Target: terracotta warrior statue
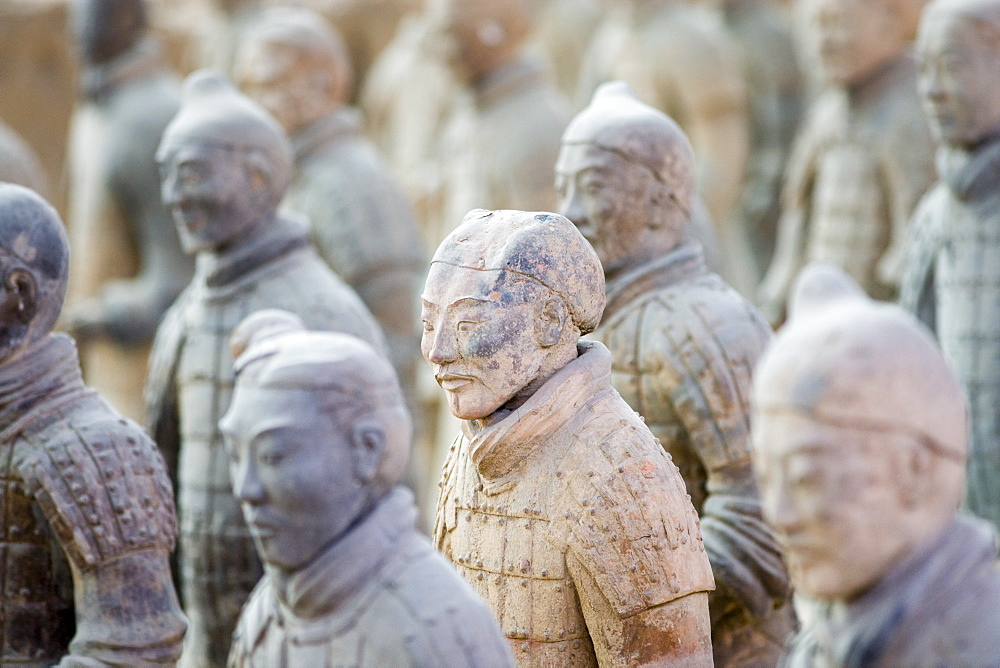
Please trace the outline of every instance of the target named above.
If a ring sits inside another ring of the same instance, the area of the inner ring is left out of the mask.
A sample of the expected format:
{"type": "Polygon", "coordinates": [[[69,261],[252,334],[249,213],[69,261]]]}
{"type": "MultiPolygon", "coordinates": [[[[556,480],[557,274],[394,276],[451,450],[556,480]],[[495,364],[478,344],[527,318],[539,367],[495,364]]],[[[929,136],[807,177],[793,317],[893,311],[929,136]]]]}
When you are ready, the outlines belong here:
{"type": "Polygon", "coordinates": [[[996,562],[996,533],[986,521],[955,514],[962,496],[967,452],[967,414],[961,384],[928,331],[900,307],[868,299],[857,284],[835,265],[809,265],[800,277],[790,304],[790,319],[759,363],[754,380],[753,441],[766,517],[780,537],[795,590],[810,601],[811,619],[790,642],[783,666],[1000,666],[1000,643],[995,630],[1000,614],[1000,574],[996,562]]]}
{"type": "Polygon", "coordinates": [[[0,119],[0,182],[14,183],[30,188],[43,195],[47,194],[48,190],[47,179],[38,157],[28,144],[8,125],[0,119]]]}
{"type": "Polygon", "coordinates": [[[494,209],[553,210],[557,199],[550,177],[558,153],[559,139],[570,117],[568,104],[555,87],[548,64],[529,54],[526,44],[533,27],[532,0],[439,0],[431,5],[439,30],[439,46],[468,95],[460,103],[444,133],[442,155],[444,175],[443,209],[434,243],[439,243],[468,211],[479,206],[494,209]]]}
{"type": "Polygon", "coordinates": [[[932,131],[940,143],[937,162],[941,180],[925,197],[914,216],[913,236],[901,300],[935,330],[947,358],[965,389],[970,409],[971,435],[965,505],[1000,528],[1000,390],[1000,257],[1000,227],[997,222],[1000,211],[1000,94],[994,82],[1000,62],[1000,0],[954,0],[932,2],[923,16],[918,41],[918,54],[921,62],[920,91],[932,131]]]}
{"type": "Polygon", "coordinates": [[[695,508],[699,511],[704,544],[718,584],[710,599],[714,656],[717,666],[774,665],[794,624],[786,575],[776,541],[763,520],[752,468],[748,403],[752,368],[772,335],[769,327],[751,304],[706,267],[700,245],[687,234],[695,192],[695,162],[692,148],[680,128],[666,115],[638,101],[624,82],[602,84],[590,105],[573,120],[564,135],[556,171],[561,213],[571,220],[594,247],[605,271],[607,303],[601,324],[588,338],[599,340],[611,350],[611,383],[637,413],[680,469],[695,508]]]}
{"type": "Polygon", "coordinates": [[[167,128],[157,154],[162,177],[162,195],[173,216],[186,251],[198,257],[194,279],[164,318],[154,343],[147,394],[148,425],[161,448],[178,468],[181,588],[192,630],[185,656],[190,666],[220,665],[225,662],[240,609],[262,572],[229,480],[228,461],[217,424],[228,406],[233,380],[233,364],[227,341],[232,330],[249,312],[277,306],[299,314],[310,328],[342,331],[359,336],[381,348],[382,333],[356,294],[329,270],[309,244],[304,224],[276,212],[294,170],[291,148],[279,125],[267,112],[234,89],[221,75],[202,70],[188,77],[180,110],[167,128]]]}
{"type": "Polygon", "coordinates": [[[755,287],[754,264],[746,231],[735,224],[744,181],[750,142],[746,85],[737,47],[725,30],[686,0],[624,0],[611,4],[604,22],[596,33],[582,65],[577,100],[584,107],[600,83],[619,79],[628,82],[644,102],[666,113],[682,127],[691,140],[698,158],[697,184],[718,234],[727,278],[740,290],[747,293],[755,287]]]}
{"type": "Polygon", "coordinates": [[[520,665],[561,666],[713,665],[708,594],[715,587],[698,520],[679,471],[640,418],[611,386],[612,357],[602,343],[578,340],[597,326],[604,308],[604,276],[595,251],[569,221],[557,214],[475,210],[446,238],[434,256],[422,299],[424,331],[422,350],[446,396],[451,413],[464,422],[443,470],[433,540],[493,609],[520,665]]]}
{"type": "Polygon", "coordinates": [[[784,206],[773,262],[760,288],[758,298],[766,316],[775,324],[783,319],[785,302],[793,277],[806,261],[830,262],[845,269],[874,299],[893,299],[901,279],[908,222],[917,202],[934,178],[932,139],[920,109],[916,86],[916,66],[908,48],[924,0],[806,0],[807,29],[822,67],[825,89],[811,104],[791,157],[785,183],[784,206]]]}
{"type": "Polygon", "coordinates": [[[186,625],[172,582],[169,561],[177,530],[173,493],[162,458],[146,433],[137,424],[125,419],[82,381],[75,345],[67,335],[50,333],[59,316],[67,286],[69,250],[63,224],[55,210],[29,188],[0,183],[0,279],[4,285],[0,306],[0,442],[4,454],[0,477],[3,487],[2,541],[3,565],[0,569],[0,659],[5,666],[173,666],[179,658],[186,625]]]}
{"type": "Polygon", "coordinates": [[[319,15],[304,9],[278,8],[265,11],[245,33],[235,66],[244,91],[273,114],[289,135],[295,156],[295,174],[283,201],[285,207],[308,217],[313,245],[334,271],[355,289],[385,331],[390,356],[405,387],[412,389],[418,352],[418,296],[426,262],[415,218],[403,191],[373,144],[361,134],[362,117],[357,109],[345,105],[351,88],[350,60],[341,40],[319,15]]]}
{"type": "Polygon", "coordinates": [[[384,357],[358,338],[339,333],[309,332],[287,312],[268,310],[250,315],[236,330],[237,347],[246,347],[236,362],[237,379],[232,402],[220,425],[226,441],[234,489],[265,568],[265,575],[242,612],[228,663],[233,668],[281,668],[303,666],[514,666],[510,650],[487,606],[415,527],[416,513],[412,494],[399,483],[407,467],[411,430],[410,416],[393,369],[384,357]]]}
{"type": "Polygon", "coordinates": [[[193,261],[181,251],[179,238],[160,196],[155,152],[163,131],[179,106],[179,84],[164,62],[157,42],[147,34],[147,11],[144,0],[73,0],[73,30],[84,67],[82,74],[82,99],[74,115],[70,144],[70,238],[73,258],[65,326],[79,342],[85,377],[117,408],[137,421],[143,414],[142,395],[150,347],[161,317],[192,276],[193,261]]]}

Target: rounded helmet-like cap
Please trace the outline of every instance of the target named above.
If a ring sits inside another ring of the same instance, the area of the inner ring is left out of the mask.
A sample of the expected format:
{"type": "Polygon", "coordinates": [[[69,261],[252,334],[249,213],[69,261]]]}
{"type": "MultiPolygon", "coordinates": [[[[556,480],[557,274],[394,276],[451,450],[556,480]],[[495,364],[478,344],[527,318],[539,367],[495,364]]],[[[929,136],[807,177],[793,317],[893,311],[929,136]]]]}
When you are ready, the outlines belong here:
{"type": "Polygon", "coordinates": [[[812,264],[801,273],[791,299],[791,320],[777,335],[756,368],[754,382],[754,406],[758,413],[795,411],[823,423],[910,434],[919,437],[937,454],[956,461],[965,461],[967,450],[967,414],[963,390],[932,336],[921,323],[897,305],[871,301],[843,271],[831,265],[812,264]]]}
{"type": "Polygon", "coordinates": [[[685,211],[691,211],[695,194],[696,170],[694,151],[687,136],[674,120],[662,112],[640,101],[630,86],[621,80],[602,84],[595,92],[589,105],[572,120],[561,138],[564,145],[579,144],[593,145],[618,155],[627,161],[645,166],[653,172],[660,181],[670,185],[679,204],[685,211]]]}
{"type": "Polygon", "coordinates": [[[492,211],[477,209],[467,213],[460,225],[440,245],[431,261],[485,271],[506,271],[532,278],[548,288],[563,300],[575,324],[583,334],[593,331],[599,323],[605,307],[605,282],[603,268],[594,249],[567,218],[553,213],[506,210],[492,211]]]}
{"type": "Polygon", "coordinates": [[[266,158],[270,172],[272,192],[281,197],[292,179],[293,159],[291,146],[281,126],[265,109],[238,91],[226,77],[216,71],[200,70],[190,74],[184,83],[181,107],[165,130],[160,145],[160,153],[168,146],[193,143],[214,146],[244,152],[260,152],[266,158]]]}

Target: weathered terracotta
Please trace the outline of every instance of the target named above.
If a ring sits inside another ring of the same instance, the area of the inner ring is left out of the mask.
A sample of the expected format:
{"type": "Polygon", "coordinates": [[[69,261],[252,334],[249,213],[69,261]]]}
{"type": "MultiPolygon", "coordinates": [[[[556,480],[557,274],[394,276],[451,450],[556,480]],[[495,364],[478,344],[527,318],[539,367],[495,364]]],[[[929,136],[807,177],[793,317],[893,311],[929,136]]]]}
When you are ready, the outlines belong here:
{"type": "Polygon", "coordinates": [[[6,454],[0,476],[4,491],[2,523],[4,564],[0,572],[0,652],[4,665],[174,665],[180,654],[186,626],[171,578],[169,559],[177,531],[173,494],[162,458],[145,431],[119,414],[83,383],[73,340],[63,334],[52,334],[67,288],[69,247],[57,212],[32,191],[16,185],[0,184],[0,270],[4,287],[0,315],[0,444],[6,454]]]}
{"type": "Polygon", "coordinates": [[[36,154],[26,142],[11,128],[0,119],[0,182],[14,183],[30,188],[43,195],[47,194],[48,188],[47,179],[36,154]]]}
{"type": "Polygon", "coordinates": [[[433,243],[439,243],[472,208],[535,210],[554,210],[557,197],[550,177],[558,152],[559,138],[570,117],[568,104],[553,84],[547,63],[531,54],[525,45],[534,24],[529,0],[443,0],[433,6],[439,31],[437,44],[467,94],[458,104],[442,138],[443,202],[433,243]]]}
{"type": "Polygon", "coordinates": [[[520,665],[584,666],[609,665],[712,665],[708,592],[715,587],[697,518],[679,471],[638,416],[610,386],[611,356],[603,344],[578,340],[598,325],[604,306],[604,277],[596,254],[570,222],[557,214],[476,210],[446,238],[434,256],[423,296],[423,352],[447,398],[451,412],[464,422],[444,468],[433,539],[493,609],[520,665]]]}
{"type": "Polygon", "coordinates": [[[955,514],[962,495],[967,451],[967,416],[962,387],[929,332],[898,306],[874,302],[838,267],[817,264],[804,269],[792,298],[790,319],[761,360],[754,377],[753,418],[754,462],[761,482],[765,513],[780,538],[794,586],[810,611],[809,620],[790,643],[783,665],[948,666],[994,665],[1000,662],[1000,646],[995,629],[1000,613],[1000,575],[996,563],[996,534],[987,522],[955,514]]]}
{"type": "Polygon", "coordinates": [[[920,27],[918,53],[921,63],[920,89],[931,128],[940,143],[937,164],[941,180],[927,195],[917,208],[901,301],[934,329],[947,357],[966,391],[970,409],[971,437],[965,504],[972,511],[1000,526],[1000,424],[996,409],[1000,396],[1000,338],[996,331],[1000,316],[1000,262],[994,252],[1000,248],[1000,232],[995,225],[1000,206],[997,190],[1000,165],[1000,95],[993,84],[1000,57],[1000,4],[995,2],[959,0],[947,3],[935,2],[928,6],[920,27]]]}
{"type": "Polygon", "coordinates": [[[678,123],[690,138],[698,158],[698,186],[717,231],[729,281],[743,292],[751,291],[755,282],[752,257],[746,230],[736,224],[739,200],[743,191],[750,142],[747,90],[737,48],[722,26],[706,17],[702,11],[684,0],[626,0],[612,5],[591,44],[582,67],[577,99],[584,106],[600,83],[619,79],[628,82],[644,102],[666,113],[678,123]]]}
{"type": "Polygon", "coordinates": [[[603,342],[611,352],[611,383],[640,416],[681,471],[693,503],[700,515],[703,541],[719,587],[710,597],[714,659],[719,666],[776,665],[784,639],[794,628],[787,578],[776,541],[763,519],[751,462],[749,399],[752,368],[771,337],[771,330],[756,309],[705,265],[700,245],[687,234],[695,188],[695,160],[691,146],[681,129],[664,114],[638,101],[625,83],[602,84],[589,107],[574,118],[563,137],[555,178],[561,194],[560,209],[593,245],[605,268],[607,303],[601,324],[588,338],[603,342]]]}
{"type": "Polygon", "coordinates": [[[311,242],[329,266],[357,292],[386,333],[389,354],[408,394],[412,394],[419,351],[418,298],[426,261],[414,215],[402,189],[374,145],[361,134],[362,118],[357,109],[347,106],[351,65],[342,42],[318,14],[302,9],[279,8],[265,11],[245,33],[235,67],[243,89],[280,121],[291,140],[295,159],[295,173],[282,205],[309,218],[311,242]]]}
{"type": "Polygon", "coordinates": [[[265,310],[250,315],[236,330],[237,376],[232,402],[220,425],[229,453],[233,487],[265,567],[265,574],[240,617],[228,666],[274,668],[323,665],[382,666],[514,666],[510,651],[488,608],[414,526],[417,513],[410,492],[399,485],[410,453],[411,421],[400,386],[388,361],[363,341],[345,334],[306,332],[300,320],[283,311],[265,310]]]}
{"type": "Polygon", "coordinates": [[[147,35],[147,9],[143,0],[74,0],[72,22],[76,46],[82,61],[81,99],[74,113],[69,152],[70,204],[68,220],[73,258],[64,325],[79,343],[85,380],[128,417],[141,421],[144,411],[142,398],[150,347],[162,315],[192,277],[193,261],[181,250],[179,238],[159,194],[159,178],[155,155],[164,128],[178,110],[179,83],[164,63],[158,41],[147,35]]]}
{"type": "Polygon", "coordinates": [[[804,7],[808,31],[822,69],[825,89],[811,104],[791,156],[785,184],[784,205],[773,262],[759,289],[758,301],[772,324],[781,321],[790,285],[798,270],[808,261],[830,262],[845,269],[873,298],[893,299],[901,279],[908,222],[920,197],[934,179],[932,140],[917,97],[915,64],[909,50],[909,40],[924,0],[808,0],[804,7]]]}
{"type": "Polygon", "coordinates": [[[279,125],[266,111],[236,91],[223,76],[202,70],[187,78],[180,110],[165,131],[157,156],[162,174],[162,195],[173,216],[186,251],[197,255],[195,278],[166,315],[154,342],[147,393],[148,424],[162,450],[178,465],[182,595],[192,624],[184,662],[193,666],[224,664],[240,609],[262,572],[236,500],[232,498],[227,459],[217,424],[229,404],[234,370],[227,340],[233,328],[251,311],[279,306],[300,315],[309,327],[354,333],[381,347],[383,339],[377,325],[356,294],[328,269],[309,244],[304,225],[276,212],[293,172],[291,148],[279,125]]]}

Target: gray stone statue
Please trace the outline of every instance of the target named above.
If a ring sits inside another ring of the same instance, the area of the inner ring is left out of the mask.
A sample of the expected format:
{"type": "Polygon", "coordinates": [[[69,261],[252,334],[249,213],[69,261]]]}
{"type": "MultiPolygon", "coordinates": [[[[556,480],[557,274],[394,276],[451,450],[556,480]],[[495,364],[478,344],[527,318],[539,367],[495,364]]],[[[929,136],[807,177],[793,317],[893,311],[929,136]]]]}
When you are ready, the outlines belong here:
{"type": "Polygon", "coordinates": [[[881,299],[895,298],[901,278],[909,220],[920,197],[934,180],[933,147],[927,124],[920,110],[916,86],[916,67],[908,46],[924,0],[807,0],[803,9],[808,20],[807,27],[823,73],[824,91],[813,100],[789,162],[775,255],[757,295],[762,309],[772,323],[781,322],[790,285],[798,270],[808,261],[830,262],[845,269],[871,296],[881,299]]]}
{"type": "Polygon", "coordinates": [[[195,278],[166,315],[154,342],[147,393],[148,424],[162,450],[178,465],[181,589],[192,627],[185,660],[195,666],[224,664],[239,611],[262,572],[239,506],[232,495],[227,459],[217,424],[229,404],[234,370],[228,344],[230,332],[248,313],[277,306],[299,314],[310,328],[342,331],[360,336],[381,349],[383,336],[356,294],[330,271],[310,246],[304,225],[276,212],[293,172],[291,148],[278,123],[263,109],[239,93],[220,75],[202,70],[187,78],[181,109],[166,129],[157,155],[162,175],[162,195],[174,218],[186,251],[197,256],[195,278]]]}
{"type": "Polygon", "coordinates": [[[74,343],[67,335],[50,333],[60,313],[68,281],[68,243],[58,213],[31,190],[10,184],[0,184],[0,370],[0,447],[4,453],[0,476],[3,492],[0,586],[0,660],[6,666],[174,666],[179,657],[186,626],[171,577],[169,561],[177,530],[173,494],[164,463],[153,442],[139,426],[123,417],[83,383],[74,343]]]}
{"type": "Polygon", "coordinates": [[[304,9],[280,8],[265,11],[245,31],[236,62],[237,77],[244,91],[273,114],[289,135],[295,156],[295,173],[282,205],[309,218],[311,240],[323,259],[356,291],[387,334],[387,350],[408,393],[413,392],[416,361],[419,357],[418,296],[426,262],[419,230],[405,194],[374,145],[361,134],[362,117],[357,109],[346,105],[352,76],[348,54],[340,38],[319,15],[304,9]]]}
{"type": "Polygon", "coordinates": [[[486,668],[514,665],[509,648],[487,606],[414,526],[417,513],[411,493],[399,485],[410,451],[411,422],[398,381],[390,364],[365,342],[345,334],[309,332],[287,312],[268,310],[252,314],[235,330],[236,348],[245,348],[236,361],[237,377],[233,399],[220,425],[229,454],[234,489],[266,570],[241,616],[229,661],[231,668],[340,665],[363,666],[479,666],[486,668]]]}
{"type": "Polygon", "coordinates": [[[699,524],[680,473],[642,421],[611,386],[612,358],[604,344],[578,340],[597,326],[605,306],[604,279],[596,253],[571,223],[557,214],[475,210],[442,243],[433,259],[423,296],[423,352],[445,394],[452,414],[464,422],[443,469],[433,540],[493,609],[520,665],[555,666],[712,665],[708,592],[715,587],[699,524]]]}
{"type": "Polygon", "coordinates": [[[625,83],[602,84],[589,107],[574,118],[563,137],[556,173],[561,213],[571,220],[592,244],[605,268],[607,303],[600,326],[588,337],[603,342],[611,352],[611,383],[637,412],[681,471],[694,506],[699,511],[704,542],[718,587],[710,597],[714,659],[717,665],[774,665],[794,624],[787,577],[776,540],[763,520],[751,462],[749,399],[752,368],[771,337],[770,328],[754,307],[705,266],[700,245],[687,235],[695,193],[693,149],[680,128],[664,114],[638,101],[625,83]]]}
{"type": "Polygon", "coordinates": [[[783,664],[792,667],[835,666],[1000,666],[1000,639],[995,631],[1000,614],[1000,573],[996,560],[996,533],[987,522],[956,514],[964,482],[967,451],[967,413],[961,385],[929,332],[898,306],[872,301],[842,270],[831,265],[811,265],[802,272],[790,304],[790,319],[756,367],[753,392],[753,444],[766,517],[778,534],[797,595],[807,598],[810,615],[787,649],[783,664]]]}
{"type": "Polygon", "coordinates": [[[941,180],[925,197],[914,216],[912,240],[901,297],[903,305],[918,313],[936,333],[946,356],[964,386],[970,409],[971,438],[965,503],[970,510],[1000,526],[1000,354],[1000,208],[1000,93],[995,85],[996,68],[1000,66],[1000,2],[993,0],[932,2],[922,19],[917,49],[921,64],[920,88],[927,117],[940,144],[937,163],[941,180]]]}
{"type": "Polygon", "coordinates": [[[483,207],[493,209],[554,210],[557,197],[550,176],[558,153],[559,139],[570,117],[569,105],[557,90],[547,64],[531,55],[525,46],[533,27],[531,0],[443,0],[433,6],[439,31],[438,46],[469,96],[460,101],[442,140],[443,182],[443,209],[434,238],[438,244],[471,208],[483,207]]]}
{"type": "Polygon", "coordinates": [[[179,238],[159,194],[159,179],[155,155],[163,130],[179,108],[179,83],[165,65],[158,42],[147,34],[147,12],[144,0],[74,0],[72,24],[77,47],[83,62],[81,101],[75,112],[70,140],[70,199],[69,228],[73,259],[65,324],[80,345],[85,378],[117,408],[133,419],[143,418],[142,396],[150,347],[162,315],[191,278],[194,263],[181,249],[179,238]]]}

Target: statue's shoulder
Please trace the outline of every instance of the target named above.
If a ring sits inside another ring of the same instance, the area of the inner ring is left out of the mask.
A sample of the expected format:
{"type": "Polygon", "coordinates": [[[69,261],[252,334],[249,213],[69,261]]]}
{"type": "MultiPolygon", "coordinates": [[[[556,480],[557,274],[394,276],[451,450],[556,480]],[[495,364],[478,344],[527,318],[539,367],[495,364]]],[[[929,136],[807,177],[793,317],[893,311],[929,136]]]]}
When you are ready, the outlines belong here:
{"type": "Polygon", "coordinates": [[[132,552],[148,549],[172,550],[177,530],[173,493],[162,457],[153,441],[137,424],[122,417],[95,394],[88,394],[71,406],[61,409],[58,417],[39,429],[24,431],[19,438],[19,468],[27,489],[36,499],[67,555],[80,568],[85,570],[132,552]]]}

